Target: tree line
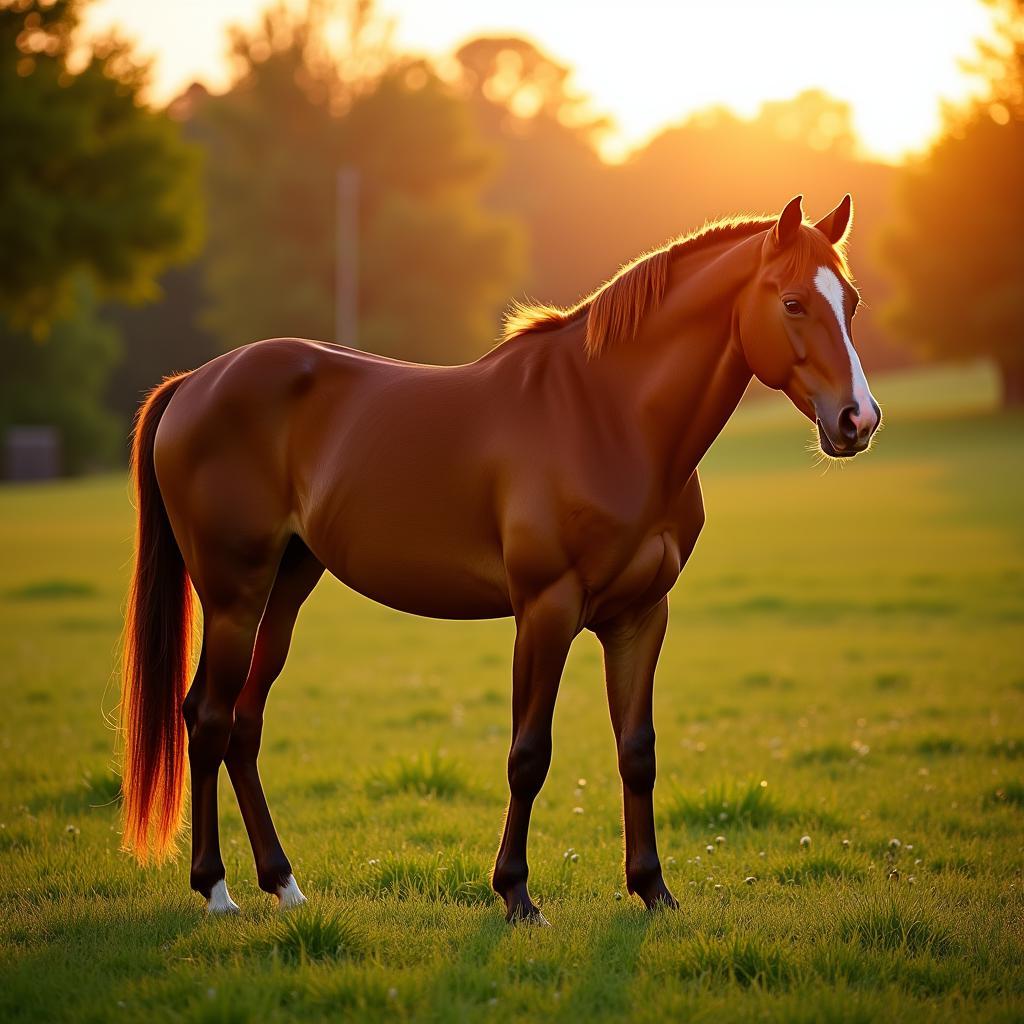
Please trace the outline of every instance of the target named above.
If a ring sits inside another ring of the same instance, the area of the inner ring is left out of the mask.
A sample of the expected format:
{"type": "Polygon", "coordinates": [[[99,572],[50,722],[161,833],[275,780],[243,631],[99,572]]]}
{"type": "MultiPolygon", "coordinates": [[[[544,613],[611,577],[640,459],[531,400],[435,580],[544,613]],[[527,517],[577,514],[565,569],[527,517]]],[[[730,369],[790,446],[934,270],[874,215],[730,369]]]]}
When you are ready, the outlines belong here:
{"type": "Polygon", "coordinates": [[[1024,279],[1019,235],[1024,207],[1018,181],[1024,144],[1024,0],[999,0],[1000,39],[979,49],[977,69],[988,90],[967,108],[947,113],[947,131],[923,157],[900,169],[859,156],[849,106],[816,90],[763,106],[752,120],[711,108],[668,128],[619,166],[601,161],[597,145],[607,126],[572,89],[569,69],[525,39],[502,37],[471,39],[455,53],[455,73],[442,77],[429,61],[397,51],[369,0],[270,8],[255,29],[232,31],[233,85],[218,96],[196,84],[162,111],[143,103],[148,70],[119,39],[82,40],[79,25],[83,0],[0,0],[0,248],[5,258],[0,283],[0,426],[50,422],[61,430],[66,466],[71,472],[118,457],[139,395],[161,377],[263,336],[296,335],[335,340],[338,170],[346,167],[358,175],[358,344],[386,355],[435,363],[470,360],[496,342],[503,308],[517,294],[569,304],[638,253],[716,216],[775,210],[798,190],[812,213],[849,189],[858,202],[852,261],[870,305],[856,332],[866,365],[876,369],[917,357],[956,358],[990,355],[1001,369],[1006,402],[1024,402],[1024,279]],[[343,44],[328,45],[327,20],[340,15],[348,30],[343,44]]]}

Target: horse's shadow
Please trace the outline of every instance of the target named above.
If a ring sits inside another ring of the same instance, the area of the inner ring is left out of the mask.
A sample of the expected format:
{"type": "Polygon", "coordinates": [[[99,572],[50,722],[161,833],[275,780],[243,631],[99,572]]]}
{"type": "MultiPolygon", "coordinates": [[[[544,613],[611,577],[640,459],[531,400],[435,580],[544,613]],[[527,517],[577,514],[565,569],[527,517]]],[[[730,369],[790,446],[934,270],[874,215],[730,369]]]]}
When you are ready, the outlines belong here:
{"type": "Polygon", "coordinates": [[[652,922],[651,912],[630,907],[618,910],[606,919],[594,935],[586,961],[573,979],[556,1019],[564,1021],[579,1021],[623,1013],[627,1015],[631,1005],[631,988],[636,972],[641,950],[652,922]]]}
{"type": "Polygon", "coordinates": [[[553,928],[533,931],[534,925],[509,926],[498,914],[484,916],[459,944],[458,952],[448,964],[434,976],[430,991],[417,1010],[416,1019],[441,1019],[450,1016],[471,1016],[471,1007],[508,998],[513,967],[497,954],[502,946],[521,940],[524,929],[529,943],[534,935],[552,957],[552,974],[544,980],[556,986],[557,1009],[552,1008],[551,1020],[576,1021],[628,1012],[631,1004],[631,990],[642,948],[652,921],[652,914],[637,908],[617,908],[610,917],[599,916],[587,930],[591,937],[586,954],[579,955],[580,928],[567,921],[561,927],[556,913],[553,928]]]}

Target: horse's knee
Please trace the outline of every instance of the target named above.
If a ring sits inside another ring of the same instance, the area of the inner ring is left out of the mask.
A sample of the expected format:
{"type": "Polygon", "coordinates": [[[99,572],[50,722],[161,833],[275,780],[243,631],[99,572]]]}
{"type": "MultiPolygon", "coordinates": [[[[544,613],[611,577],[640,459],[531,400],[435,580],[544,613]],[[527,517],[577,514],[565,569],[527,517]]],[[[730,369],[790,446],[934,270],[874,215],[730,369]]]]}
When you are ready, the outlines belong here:
{"type": "Polygon", "coordinates": [[[622,736],[619,746],[619,771],[624,784],[632,793],[642,794],[651,792],[654,788],[656,772],[655,737],[653,726],[649,725],[631,730],[622,736]]]}
{"type": "Polygon", "coordinates": [[[551,757],[551,737],[534,734],[525,734],[516,738],[510,752],[508,764],[508,777],[510,789],[513,796],[532,800],[539,793],[549,768],[551,757]]]}

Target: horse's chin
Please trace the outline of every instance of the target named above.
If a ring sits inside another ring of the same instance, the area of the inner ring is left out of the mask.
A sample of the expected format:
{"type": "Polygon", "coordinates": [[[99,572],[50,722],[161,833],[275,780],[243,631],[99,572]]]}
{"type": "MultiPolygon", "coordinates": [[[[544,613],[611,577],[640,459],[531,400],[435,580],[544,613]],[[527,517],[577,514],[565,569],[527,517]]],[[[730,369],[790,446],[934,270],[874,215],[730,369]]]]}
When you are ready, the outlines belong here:
{"type": "Polygon", "coordinates": [[[839,459],[854,458],[862,449],[839,449],[835,446],[819,420],[816,421],[820,449],[823,453],[831,458],[839,459]]]}

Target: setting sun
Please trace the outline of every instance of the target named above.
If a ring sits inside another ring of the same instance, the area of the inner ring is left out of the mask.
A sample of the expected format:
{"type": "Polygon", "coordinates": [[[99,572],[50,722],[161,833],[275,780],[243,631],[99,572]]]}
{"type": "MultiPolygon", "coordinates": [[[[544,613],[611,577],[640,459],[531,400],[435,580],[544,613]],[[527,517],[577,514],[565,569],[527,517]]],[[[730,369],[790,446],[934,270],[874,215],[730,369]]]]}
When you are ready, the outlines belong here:
{"type": "MultiPolygon", "coordinates": [[[[946,0],[940,5],[922,0],[869,0],[856,6],[801,0],[668,3],[663,0],[636,0],[630,3],[530,0],[472,5],[455,2],[422,3],[415,0],[385,0],[379,8],[394,19],[395,42],[404,49],[441,59],[470,37],[482,35],[524,35],[574,71],[573,86],[591,99],[594,113],[611,116],[613,124],[601,147],[606,158],[620,158],[665,126],[710,106],[724,105],[747,117],[764,101],[787,99],[808,88],[819,88],[852,105],[855,127],[865,153],[894,161],[926,144],[940,128],[941,100],[961,100],[973,86],[959,63],[973,53],[974,39],[990,30],[990,12],[974,0],[946,0]]],[[[88,19],[93,28],[118,27],[156,59],[154,98],[165,102],[196,79],[216,89],[227,85],[224,30],[231,23],[251,24],[265,5],[259,0],[220,0],[169,5],[135,0],[98,0],[88,19]]]]}

